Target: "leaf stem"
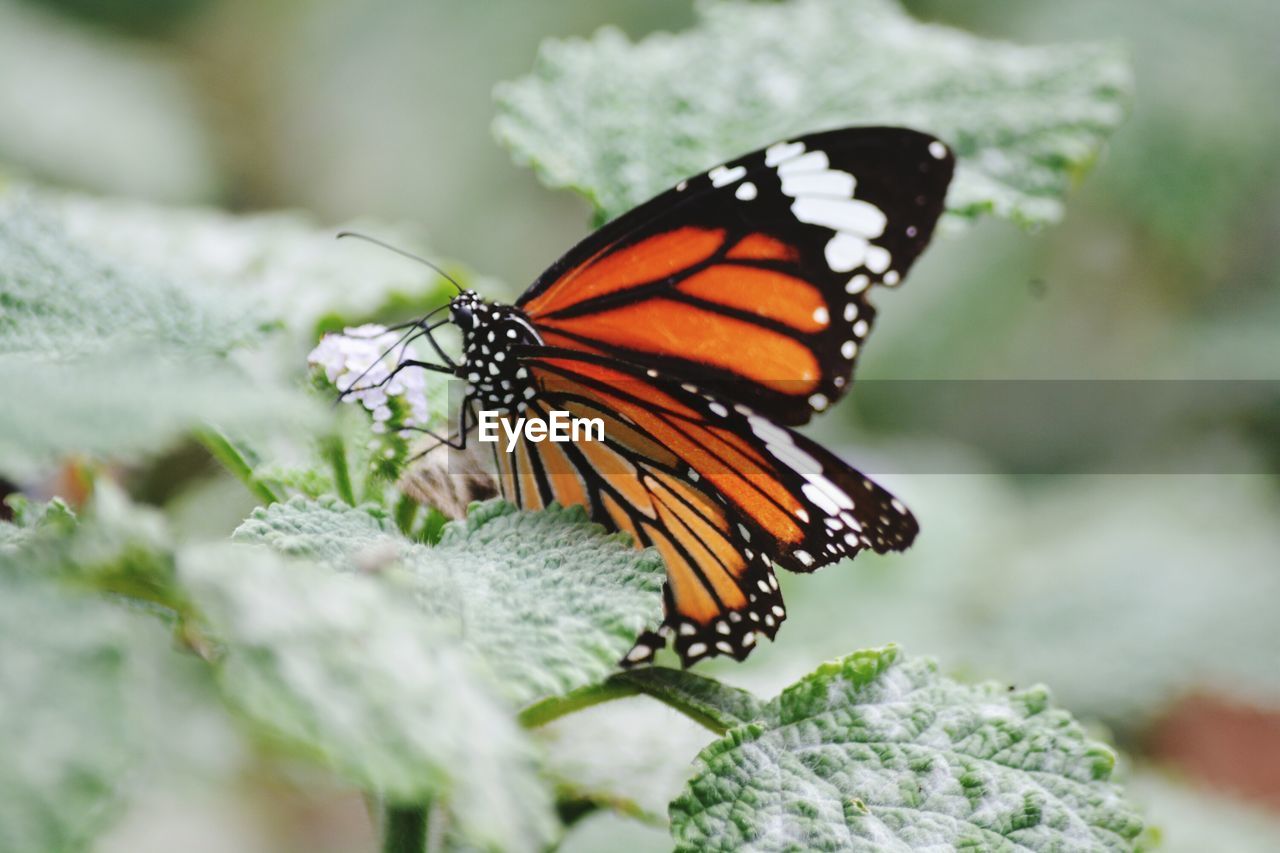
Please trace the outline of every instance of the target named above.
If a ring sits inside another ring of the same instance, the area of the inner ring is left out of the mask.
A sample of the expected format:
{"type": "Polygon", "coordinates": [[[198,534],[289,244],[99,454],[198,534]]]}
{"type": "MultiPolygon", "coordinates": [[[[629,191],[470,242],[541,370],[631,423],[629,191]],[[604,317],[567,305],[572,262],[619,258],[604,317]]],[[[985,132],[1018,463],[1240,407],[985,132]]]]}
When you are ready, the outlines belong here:
{"type": "Polygon", "coordinates": [[[235,443],[221,431],[212,426],[196,431],[196,438],[208,451],[217,460],[243,483],[245,487],[267,505],[279,502],[283,499],[270,485],[258,479],[255,475],[252,463],[235,443]]]}
{"type": "Polygon", "coordinates": [[[402,806],[387,804],[383,810],[383,853],[423,853],[426,843],[428,823],[428,805],[402,806]]]}
{"type": "Polygon", "coordinates": [[[568,714],[605,702],[636,695],[640,692],[639,688],[609,679],[601,683],[579,688],[562,696],[545,699],[527,707],[518,714],[518,721],[524,728],[536,728],[568,714]]]}
{"type": "MultiPolygon", "coordinates": [[[[619,673],[600,683],[577,689],[563,696],[546,699],[525,708],[518,716],[518,721],[526,728],[536,728],[568,714],[605,702],[636,695],[645,694],[667,705],[717,735],[723,735],[731,728],[744,722],[729,708],[717,707],[707,696],[681,689],[678,683],[665,683],[661,680],[639,677],[632,673],[619,673]]],[[[730,698],[742,702],[741,697],[750,697],[744,691],[725,687],[709,679],[697,678],[698,682],[726,692],[730,698]]],[[[666,674],[665,670],[659,668],[651,671],[658,674],[666,674]]],[[[677,673],[682,678],[695,678],[682,673],[677,673]]]]}

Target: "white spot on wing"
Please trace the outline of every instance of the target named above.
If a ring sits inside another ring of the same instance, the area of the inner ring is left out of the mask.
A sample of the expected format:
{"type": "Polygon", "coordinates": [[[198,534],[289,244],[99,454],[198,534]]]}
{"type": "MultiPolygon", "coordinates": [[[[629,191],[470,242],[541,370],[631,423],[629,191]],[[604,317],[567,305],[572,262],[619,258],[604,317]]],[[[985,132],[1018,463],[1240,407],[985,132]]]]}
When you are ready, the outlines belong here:
{"type": "Polygon", "coordinates": [[[813,151],[788,160],[778,166],[777,171],[780,176],[811,172],[821,172],[829,169],[829,160],[824,151],[813,151]]]}
{"type": "Polygon", "coordinates": [[[871,280],[864,274],[857,274],[852,277],[845,287],[846,293],[853,294],[859,293],[866,289],[871,280]]]}
{"type": "Polygon", "coordinates": [[[717,166],[708,173],[714,187],[721,187],[745,177],[746,173],[746,168],[740,165],[732,168],[728,168],[724,166],[717,166]]]}
{"type": "Polygon", "coordinates": [[[793,443],[791,437],[786,431],[760,416],[750,416],[749,424],[756,435],[767,442],[788,445],[793,443]]]}
{"type": "MultiPolygon", "coordinates": [[[[811,197],[801,197],[792,204],[792,212],[800,221],[873,238],[882,235],[887,220],[883,212],[873,205],[856,199],[834,199],[811,197]]],[[[887,250],[880,249],[887,255],[887,250]]]]}
{"type": "Polygon", "coordinates": [[[824,255],[829,268],[835,272],[849,272],[863,265],[865,256],[869,246],[867,240],[857,235],[846,233],[837,233],[825,246],[824,255]]]}
{"type": "Polygon", "coordinates": [[[888,268],[891,261],[890,253],[882,247],[876,246],[872,246],[867,250],[865,264],[868,269],[877,274],[885,272],[888,268]]]}
{"type": "Polygon", "coordinates": [[[633,647],[627,655],[627,660],[634,662],[642,660],[648,657],[652,654],[652,649],[646,645],[640,644],[633,647]]]}
{"type": "Polygon", "coordinates": [[[844,510],[850,510],[854,506],[853,502],[847,494],[826,477],[820,474],[808,477],[808,484],[823,493],[829,501],[844,510]]]}
{"type": "Polygon", "coordinates": [[[944,159],[947,154],[947,149],[945,145],[939,141],[935,140],[929,144],[928,149],[930,154],[936,159],[944,159]]]}
{"type": "Polygon", "coordinates": [[[805,483],[802,487],[802,492],[816,505],[829,515],[834,515],[838,513],[839,509],[838,505],[827,496],[825,492],[811,483],[805,483]]]}
{"type": "Polygon", "coordinates": [[[735,195],[739,200],[748,201],[755,199],[758,193],[757,187],[751,181],[745,181],[736,188],[735,195]]]}
{"type": "Polygon", "coordinates": [[[840,199],[849,199],[853,197],[856,182],[853,175],[840,170],[828,170],[814,173],[784,174],[781,180],[783,193],[794,198],[801,196],[825,196],[840,199]]]}
{"type": "Polygon", "coordinates": [[[804,152],[805,147],[803,142],[778,142],[765,150],[765,166],[772,167],[798,156],[804,152]]]}

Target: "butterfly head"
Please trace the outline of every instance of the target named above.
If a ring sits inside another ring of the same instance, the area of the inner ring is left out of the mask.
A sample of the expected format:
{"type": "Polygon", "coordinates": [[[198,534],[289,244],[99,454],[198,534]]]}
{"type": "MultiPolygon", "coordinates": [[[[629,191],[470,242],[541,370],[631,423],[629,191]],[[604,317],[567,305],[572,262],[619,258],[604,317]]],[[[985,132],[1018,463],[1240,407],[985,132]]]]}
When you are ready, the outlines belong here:
{"type": "Polygon", "coordinates": [[[452,299],[449,306],[451,322],[455,325],[465,334],[473,330],[481,318],[485,304],[474,290],[464,290],[452,299]]]}

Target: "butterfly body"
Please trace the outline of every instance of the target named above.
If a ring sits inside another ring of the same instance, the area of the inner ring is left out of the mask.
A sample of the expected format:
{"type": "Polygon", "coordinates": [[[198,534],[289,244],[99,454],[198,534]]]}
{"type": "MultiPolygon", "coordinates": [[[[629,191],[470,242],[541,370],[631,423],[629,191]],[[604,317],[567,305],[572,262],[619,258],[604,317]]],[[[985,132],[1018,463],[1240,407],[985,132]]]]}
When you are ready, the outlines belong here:
{"type": "Polygon", "coordinates": [[[805,573],[868,549],[883,552],[907,547],[919,529],[905,505],[839,458],[792,429],[848,392],[854,365],[876,315],[867,295],[875,285],[897,286],[932,235],[955,162],[948,148],[931,136],[899,128],[850,128],[784,141],[691,178],[593,233],[540,276],[514,306],[487,303],[468,290],[451,301],[451,319],[462,330],[464,358],[455,372],[468,383],[464,408],[494,409],[504,416],[545,418],[554,410],[604,421],[604,441],[563,444],[522,442],[496,452],[500,492],[522,508],[582,504],[595,520],[662,554],[668,569],[665,622],[640,637],[624,664],[643,663],[670,641],[686,665],[713,654],[745,658],[761,633],[771,639],[786,615],[773,566],[805,573]]]}
{"type": "Polygon", "coordinates": [[[451,320],[463,334],[463,360],[456,373],[466,381],[465,391],[467,399],[475,402],[480,409],[523,413],[527,407],[527,401],[536,395],[536,387],[517,354],[520,347],[540,346],[542,341],[535,328],[518,308],[485,301],[473,291],[467,290],[452,298],[450,305],[451,320]]]}

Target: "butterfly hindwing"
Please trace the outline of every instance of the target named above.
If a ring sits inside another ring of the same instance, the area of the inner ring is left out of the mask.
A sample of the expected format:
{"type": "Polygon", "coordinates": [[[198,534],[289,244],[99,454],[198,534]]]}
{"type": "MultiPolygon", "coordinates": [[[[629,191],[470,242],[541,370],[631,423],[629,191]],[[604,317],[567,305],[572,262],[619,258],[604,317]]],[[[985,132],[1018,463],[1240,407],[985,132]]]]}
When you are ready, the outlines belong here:
{"type": "Polygon", "coordinates": [[[626,662],[643,662],[669,637],[685,664],[713,655],[747,656],[760,632],[771,638],[786,615],[772,564],[804,573],[869,547],[879,551],[904,548],[916,534],[916,522],[898,501],[818,445],[746,408],[652,370],[637,368],[601,356],[546,348],[522,357],[539,390],[526,409],[527,416],[545,418],[553,409],[603,421],[605,441],[570,443],[534,442],[522,438],[510,453],[498,452],[499,482],[504,495],[526,508],[537,509],[554,502],[586,505],[596,520],[630,534],[638,546],[657,548],[667,565],[667,619],[659,632],[643,635],[626,662]]]}
{"type": "Polygon", "coordinates": [[[928,242],[942,208],[955,159],[943,143],[925,134],[898,128],[855,128],[797,137],[735,160],[684,182],[600,229],[564,256],[531,286],[518,303],[549,345],[620,358],[702,386],[784,424],[801,424],[847,391],[855,362],[876,315],[867,295],[873,284],[897,285],[928,242]]]}

